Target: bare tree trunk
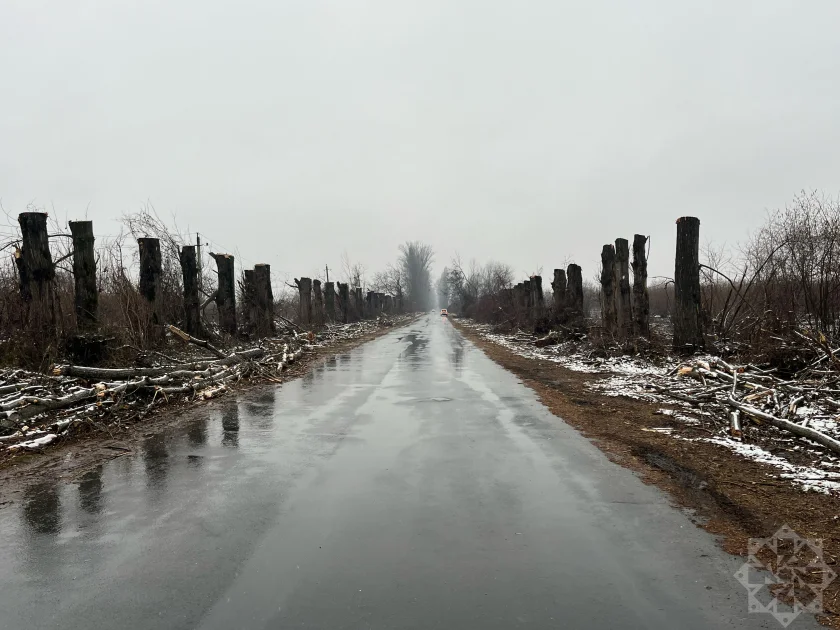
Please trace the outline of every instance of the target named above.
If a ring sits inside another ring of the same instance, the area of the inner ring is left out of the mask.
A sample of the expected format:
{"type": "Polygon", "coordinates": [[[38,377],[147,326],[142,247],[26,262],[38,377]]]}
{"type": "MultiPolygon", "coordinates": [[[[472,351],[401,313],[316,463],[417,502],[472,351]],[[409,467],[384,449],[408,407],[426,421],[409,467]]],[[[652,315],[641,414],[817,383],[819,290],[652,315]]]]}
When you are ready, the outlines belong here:
{"type": "Polygon", "coordinates": [[[98,296],[95,259],[93,225],[92,221],[70,221],[69,225],[72,237],[73,249],[73,269],[75,289],[74,302],[77,326],[81,330],[91,330],[95,328],[97,323],[98,296]]]}
{"type": "Polygon", "coordinates": [[[138,239],[140,265],[139,292],[147,304],[149,315],[149,337],[155,340],[163,335],[162,325],[160,292],[162,267],[160,244],[157,238],[146,237],[138,239]]]}
{"type": "Polygon", "coordinates": [[[616,303],[617,311],[617,326],[620,337],[626,339],[633,335],[632,318],[631,295],[629,276],[629,242],[625,239],[620,238],[615,240],[615,271],[618,291],[616,303]]]}
{"type": "Polygon", "coordinates": [[[215,299],[218,312],[219,325],[221,332],[233,335],[237,334],[235,283],[235,270],[234,259],[233,255],[210,253],[217,265],[218,287],[215,299]]]}
{"type": "Polygon", "coordinates": [[[185,315],[184,326],[187,333],[192,336],[199,337],[203,336],[200,318],[200,303],[198,285],[198,272],[196,250],[195,246],[182,246],[180,253],[180,263],[182,271],[185,315]]]}
{"type": "Polygon", "coordinates": [[[633,260],[632,267],[634,276],[633,287],[633,315],[636,334],[645,337],[650,337],[650,304],[647,283],[647,253],[646,248],[647,240],[645,236],[636,234],[634,238],[633,249],[633,260]]]}
{"type": "Polygon", "coordinates": [[[349,308],[350,304],[349,289],[349,285],[346,283],[339,283],[338,284],[339,293],[338,297],[339,301],[340,319],[342,323],[348,323],[349,319],[349,308]]]}
{"type": "Polygon", "coordinates": [[[553,312],[554,320],[558,322],[563,321],[564,315],[567,283],[566,272],[561,269],[554,269],[554,274],[552,283],[553,299],[553,312]]]}
{"type": "Polygon", "coordinates": [[[700,220],[694,217],[682,217],[677,220],[677,237],[675,267],[675,296],[673,345],[675,350],[691,352],[704,349],[704,340],[702,328],[699,253],[699,234],[700,220]]]}
{"type": "Polygon", "coordinates": [[[313,282],[314,306],[314,322],[317,328],[323,327],[324,319],[324,305],[321,284],[320,280],[316,279],[313,282]]]}
{"type": "Polygon", "coordinates": [[[601,256],[602,267],[600,281],[602,288],[602,321],[605,332],[609,335],[615,335],[617,331],[616,291],[615,280],[616,253],[613,245],[603,245],[601,256]]]}
{"type": "Polygon", "coordinates": [[[299,289],[299,313],[300,325],[304,327],[311,327],[312,319],[312,282],[310,278],[303,277],[298,280],[294,279],[299,289]]]}
{"type": "Polygon", "coordinates": [[[270,264],[258,264],[254,266],[253,277],[254,307],[254,314],[256,318],[255,327],[255,333],[259,338],[270,336],[275,333],[274,314],[274,301],[270,273],[270,264]]]}
{"type": "Polygon", "coordinates": [[[578,319],[584,315],[583,310],[583,292],[582,271],[581,267],[575,264],[570,264],[567,268],[567,286],[565,302],[567,309],[569,309],[573,318],[578,319]]]}
{"type": "Polygon", "coordinates": [[[336,317],[335,304],[335,291],[333,282],[326,282],[324,286],[325,302],[326,322],[334,322],[336,317]]]}
{"type": "Polygon", "coordinates": [[[19,214],[19,223],[22,235],[22,247],[14,253],[20,277],[20,292],[25,304],[27,325],[32,331],[47,333],[51,336],[55,335],[56,322],[55,315],[55,300],[53,284],[54,276],[54,268],[49,248],[46,213],[28,212],[19,214]]]}

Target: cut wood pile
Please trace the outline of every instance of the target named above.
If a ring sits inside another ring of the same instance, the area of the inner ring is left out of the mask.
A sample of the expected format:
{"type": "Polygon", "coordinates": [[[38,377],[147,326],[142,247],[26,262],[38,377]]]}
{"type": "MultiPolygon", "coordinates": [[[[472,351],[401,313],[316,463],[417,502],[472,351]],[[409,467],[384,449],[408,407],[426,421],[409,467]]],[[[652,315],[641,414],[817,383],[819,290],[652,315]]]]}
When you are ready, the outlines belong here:
{"type": "Polygon", "coordinates": [[[280,375],[305,354],[317,348],[358,338],[381,327],[394,325],[396,319],[381,317],[376,320],[364,321],[351,324],[329,324],[322,332],[309,332],[282,318],[277,321],[278,336],[261,340],[259,345],[223,351],[206,341],[195,338],[172,325],[167,327],[169,344],[180,346],[170,354],[156,353],[157,361],[143,361],[143,365],[119,367],[93,367],[66,363],[53,366],[49,375],[17,369],[0,371],[0,451],[38,450],[75,432],[101,430],[110,433],[121,424],[142,419],[154,410],[171,402],[193,402],[218,397],[243,380],[281,382],[280,375]]]}

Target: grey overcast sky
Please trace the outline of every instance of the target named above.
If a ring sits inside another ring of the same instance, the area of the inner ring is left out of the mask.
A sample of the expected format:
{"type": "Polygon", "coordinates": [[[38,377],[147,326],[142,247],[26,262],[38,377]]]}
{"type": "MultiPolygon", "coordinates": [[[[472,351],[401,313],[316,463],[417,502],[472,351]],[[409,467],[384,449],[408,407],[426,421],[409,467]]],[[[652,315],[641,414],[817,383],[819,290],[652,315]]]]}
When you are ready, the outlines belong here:
{"type": "Polygon", "coordinates": [[[802,188],[840,191],[840,3],[835,0],[676,1],[672,0],[292,0],[218,2],[210,0],[2,0],[0,8],[0,201],[14,215],[33,202],[65,218],[93,218],[98,234],[113,234],[118,216],[151,202],[164,218],[174,213],[181,227],[202,232],[220,246],[239,249],[246,264],[265,262],[290,275],[314,275],[326,263],[339,268],[342,250],[373,272],[395,258],[399,242],[416,238],[434,245],[439,270],[457,249],[463,258],[509,262],[521,275],[576,260],[590,279],[596,272],[601,244],[639,232],[651,235],[651,273],[672,274],[675,219],[683,214],[701,217],[703,240],[731,243],[744,239],[770,209],[782,206],[802,188]]]}

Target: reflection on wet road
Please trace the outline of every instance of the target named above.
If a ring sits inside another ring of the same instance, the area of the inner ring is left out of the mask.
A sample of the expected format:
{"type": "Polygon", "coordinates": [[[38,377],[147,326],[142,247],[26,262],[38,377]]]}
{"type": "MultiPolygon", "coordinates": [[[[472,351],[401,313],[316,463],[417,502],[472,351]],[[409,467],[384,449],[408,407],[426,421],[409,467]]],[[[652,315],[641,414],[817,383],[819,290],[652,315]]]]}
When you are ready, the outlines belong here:
{"type": "Polygon", "coordinates": [[[166,434],[147,437],[137,452],[96,467],[69,483],[44,482],[30,487],[20,501],[0,509],[0,627],[82,629],[265,628],[541,628],[762,627],[765,620],[745,613],[746,598],[732,577],[739,560],[721,555],[711,539],[657,493],[605,459],[595,448],[541,406],[532,393],[467,342],[446,322],[432,316],[324,363],[299,380],[214,403],[166,434]]]}

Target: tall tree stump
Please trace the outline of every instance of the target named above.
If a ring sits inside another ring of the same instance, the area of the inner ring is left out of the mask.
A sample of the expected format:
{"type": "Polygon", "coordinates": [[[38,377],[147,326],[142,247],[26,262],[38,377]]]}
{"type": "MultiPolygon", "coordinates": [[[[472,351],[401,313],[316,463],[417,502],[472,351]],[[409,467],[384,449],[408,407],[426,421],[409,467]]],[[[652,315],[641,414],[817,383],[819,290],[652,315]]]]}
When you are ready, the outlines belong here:
{"type": "Polygon", "coordinates": [[[148,336],[153,339],[161,337],[163,332],[161,311],[162,307],[161,292],[162,260],[159,239],[148,237],[138,239],[140,265],[139,292],[147,307],[147,314],[148,336]]]}
{"type": "Polygon", "coordinates": [[[366,316],[364,305],[363,291],[361,287],[356,287],[353,292],[354,298],[354,302],[357,320],[363,320],[366,316]]]}
{"type": "Polygon", "coordinates": [[[218,313],[219,327],[222,332],[231,335],[236,335],[237,331],[235,283],[235,273],[234,256],[227,254],[209,253],[215,261],[217,266],[218,287],[215,297],[215,301],[218,313]]]}
{"type": "Polygon", "coordinates": [[[677,220],[677,236],[675,266],[675,295],[673,348],[682,352],[692,352],[704,349],[704,340],[702,327],[699,252],[699,219],[694,217],[682,217],[677,220]]]}
{"type": "Polygon", "coordinates": [[[650,304],[647,283],[647,252],[646,248],[647,240],[646,235],[634,235],[632,267],[633,271],[633,320],[636,334],[645,337],[650,337],[650,304]]]}
{"type": "Polygon", "coordinates": [[[270,264],[258,264],[254,266],[253,279],[255,324],[254,329],[258,338],[270,336],[275,333],[274,310],[274,301],[270,273],[270,264]]]}
{"type": "Polygon", "coordinates": [[[74,303],[77,325],[80,330],[87,331],[93,330],[97,324],[98,296],[94,242],[93,225],[92,221],[69,221],[69,227],[71,232],[73,248],[74,303]]]}
{"type": "Polygon", "coordinates": [[[615,335],[617,330],[616,287],[616,276],[615,272],[616,260],[616,253],[613,245],[609,244],[602,247],[601,260],[602,266],[600,280],[601,285],[602,317],[603,326],[606,333],[610,335],[615,335]]]}
{"type": "Polygon", "coordinates": [[[304,327],[309,327],[312,323],[312,279],[303,277],[299,279],[294,279],[299,291],[299,313],[300,325],[304,327]]]}
{"type": "Polygon", "coordinates": [[[28,327],[35,332],[44,332],[54,337],[56,328],[55,309],[55,300],[53,284],[55,273],[50,251],[47,230],[47,213],[27,212],[19,215],[19,221],[22,237],[22,247],[14,253],[20,279],[20,291],[25,307],[25,320],[28,327]]]}
{"type": "Polygon", "coordinates": [[[531,296],[530,300],[532,308],[535,312],[534,315],[538,317],[542,315],[542,311],[544,306],[544,296],[542,286],[542,280],[541,276],[536,275],[531,277],[530,284],[531,292],[531,296]]]}
{"type": "Polygon", "coordinates": [[[617,285],[616,307],[617,315],[617,329],[621,338],[626,339],[633,335],[632,318],[631,293],[629,275],[629,243],[626,239],[620,238],[615,240],[615,273],[617,285]]]}
{"type": "Polygon", "coordinates": [[[340,321],[345,324],[349,322],[350,303],[349,286],[347,283],[339,283],[338,284],[339,293],[338,291],[339,313],[340,321]]]}
{"type": "Polygon", "coordinates": [[[554,269],[552,283],[553,299],[552,308],[555,321],[562,322],[564,317],[567,283],[566,272],[561,269],[554,269]]]}
{"type": "Polygon", "coordinates": [[[324,323],[324,303],[321,282],[316,278],[313,282],[313,299],[314,297],[313,312],[314,322],[317,327],[322,327],[324,323]]]}
{"type": "Polygon", "coordinates": [[[195,245],[182,246],[179,257],[182,272],[184,308],[185,315],[184,324],[186,332],[191,335],[197,337],[203,336],[203,332],[200,317],[200,304],[198,280],[198,268],[195,245]]]}
{"type": "Polygon", "coordinates": [[[580,266],[575,264],[570,264],[567,268],[567,286],[565,303],[567,308],[574,318],[579,320],[583,315],[583,291],[582,270],[580,266]]]}
{"type": "Polygon", "coordinates": [[[336,316],[335,303],[335,291],[333,282],[326,282],[324,285],[325,311],[326,321],[331,322],[335,321],[336,316]]]}

